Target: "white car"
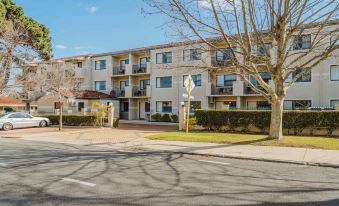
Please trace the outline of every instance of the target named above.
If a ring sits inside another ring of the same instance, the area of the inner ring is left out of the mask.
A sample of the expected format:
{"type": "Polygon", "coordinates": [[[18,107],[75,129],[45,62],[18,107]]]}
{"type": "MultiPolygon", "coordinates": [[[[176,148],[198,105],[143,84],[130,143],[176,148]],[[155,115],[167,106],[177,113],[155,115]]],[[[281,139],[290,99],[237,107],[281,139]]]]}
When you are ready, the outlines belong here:
{"type": "Polygon", "coordinates": [[[1,114],[0,117],[0,128],[1,128],[6,131],[16,128],[36,127],[45,127],[51,124],[50,120],[48,118],[38,117],[34,117],[26,113],[22,112],[10,112],[12,113],[1,114]]]}

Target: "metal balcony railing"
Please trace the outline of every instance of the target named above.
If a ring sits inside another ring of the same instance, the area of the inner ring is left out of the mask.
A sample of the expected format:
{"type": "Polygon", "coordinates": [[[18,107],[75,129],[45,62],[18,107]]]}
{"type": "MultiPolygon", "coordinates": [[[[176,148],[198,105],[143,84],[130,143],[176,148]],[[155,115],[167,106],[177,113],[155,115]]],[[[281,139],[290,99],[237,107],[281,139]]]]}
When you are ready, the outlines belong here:
{"type": "Polygon", "coordinates": [[[212,60],[212,66],[215,67],[224,67],[231,66],[233,65],[233,61],[231,60],[214,60],[216,59],[212,60]]]}
{"type": "Polygon", "coordinates": [[[111,96],[114,98],[121,97],[125,97],[125,90],[123,87],[122,89],[118,88],[114,88],[111,93],[111,96]]]}
{"type": "Polygon", "coordinates": [[[147,89],[145,88],[140,88],[137,86],[136,86],[132,88],[132,93],[133,97],[141,97],[146,96],[147,92],[147,89]]]}
{"type": "Polygon", "coordinates": [[[212,95],[233,95],[233,86],[224,86],[220,87],[212,86],[212,95]]]}
{"type": "Polygon", "coordinates": [[[132,66],[132,70],[133,74],[143,73],[147,73],[147,64],[143,64],[139,65],[134,65],[132,66]]]}
{"type": "Polygon", "coordinates": [[[113,67],[113,75],[124,75],[126,70],[126,67],[124,66],[115,66],[117,67],[113,67]]]}

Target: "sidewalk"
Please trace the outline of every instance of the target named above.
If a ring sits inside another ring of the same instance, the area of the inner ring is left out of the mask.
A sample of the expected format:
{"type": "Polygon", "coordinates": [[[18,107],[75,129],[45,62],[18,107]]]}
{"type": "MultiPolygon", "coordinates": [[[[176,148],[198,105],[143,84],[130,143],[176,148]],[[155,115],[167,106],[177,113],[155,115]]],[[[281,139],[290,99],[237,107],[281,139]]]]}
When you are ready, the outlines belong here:
{"type": "Polygon", "coordinates": [[[339,167],[339,150],[333,150],[312,149],[304,148],[281,147],[263,146],[239,145],[205,143],[183,142],[172,141],[152,140],[139,139],[138,141],[129,142],[122,144],[109,145],[111,147],[117,149],[139,149],[155,151],[162,151],[178,153],[201,155],[205,155],[223,157],[254,160],[300,164],[336,167],[339,167]]]}

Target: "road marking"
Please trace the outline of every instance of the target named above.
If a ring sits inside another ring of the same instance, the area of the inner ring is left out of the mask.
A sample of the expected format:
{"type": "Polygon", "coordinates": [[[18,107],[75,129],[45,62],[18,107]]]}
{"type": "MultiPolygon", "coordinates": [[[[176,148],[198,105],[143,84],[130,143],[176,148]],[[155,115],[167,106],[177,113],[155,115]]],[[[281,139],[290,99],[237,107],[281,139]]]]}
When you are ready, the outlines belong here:
{"type": "Polygon", "coordinates": [[[78,180],[70,178],[62,178],[62,180],[72,182],[81,184],[92,187],[96,186],[96,184],[91,183],[78,180]]]}
{"type": "Polygon", "coordinates": [[[211,163],[225,165],[230,165],[230,163],[221,162],[213,161],[203,160],[199,160],[197,161],[204,162],[211,163]]]}
{"type": "Polygon", "coordinates": [[[3,163],[0,163],[0,167],[7,167],[7,164],[3,163]]]}

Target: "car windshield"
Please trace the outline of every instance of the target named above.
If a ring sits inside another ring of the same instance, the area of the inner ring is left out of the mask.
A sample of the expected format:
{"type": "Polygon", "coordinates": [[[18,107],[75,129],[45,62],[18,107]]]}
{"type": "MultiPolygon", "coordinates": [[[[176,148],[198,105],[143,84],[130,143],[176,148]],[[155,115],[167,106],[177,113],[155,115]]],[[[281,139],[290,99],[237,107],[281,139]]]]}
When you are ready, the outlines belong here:
{"type": "Polygon", "coordinates": [[[0,114],[0,118],[4,117],[5,116],[9,114],[0,114]]]}

